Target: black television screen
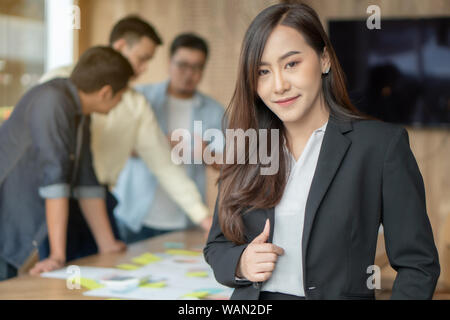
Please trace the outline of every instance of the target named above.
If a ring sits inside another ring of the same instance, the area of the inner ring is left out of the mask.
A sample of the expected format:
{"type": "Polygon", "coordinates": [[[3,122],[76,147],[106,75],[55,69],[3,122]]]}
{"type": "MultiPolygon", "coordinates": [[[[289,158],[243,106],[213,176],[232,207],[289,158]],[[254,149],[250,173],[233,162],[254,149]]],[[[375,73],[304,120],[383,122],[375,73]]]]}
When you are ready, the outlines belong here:
{"type": "Polygon", "coordinates": [[[329,36],[338,58],[346,74],[349,93],[352,101],[358,109],[381,120],[406,125],[437,126],[450,126],[450,18],[428,18],[426,19],[381,19],[381,29],[368,29],[364,20],[329,21],[329,36]]]}

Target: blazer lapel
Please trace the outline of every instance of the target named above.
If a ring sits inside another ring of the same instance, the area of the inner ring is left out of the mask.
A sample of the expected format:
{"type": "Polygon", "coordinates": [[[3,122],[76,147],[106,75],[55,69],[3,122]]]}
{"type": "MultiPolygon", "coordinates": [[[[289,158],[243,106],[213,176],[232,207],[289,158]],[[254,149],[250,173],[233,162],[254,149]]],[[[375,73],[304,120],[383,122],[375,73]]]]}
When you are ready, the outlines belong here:
{"type": "MultiPolygon", "coordinates": [[[[351,122],[343,122],[335,119],[330,116],[322,144],[321,151],[319,155],[317,166],[308,196],[305,211],[305,216],[302,245],[303,266],[305,262],[306,252],[315,216],[320,204],[346,153],[352,142],[342,134],[352,130],[352,126],[351,122]]],[[[274,207],[265,209],[266,215],[270,222],[270,232],[268,242],[272,243],[273,239],[275,219],[274,207]]]]}
{"type": "Polygon", "coordinates": [[[351,122],[342,122],[335,119],[330,116],[322,143],[317,165],[310,189],[307,200],[305,211],[305,216],[302,243],[302,247],[303,265],[305,265],[306,252],[314,221],[318,208],[344,157],[351,143],[351,141],[342,134],[352,130],[352,126],[351,122]]]}

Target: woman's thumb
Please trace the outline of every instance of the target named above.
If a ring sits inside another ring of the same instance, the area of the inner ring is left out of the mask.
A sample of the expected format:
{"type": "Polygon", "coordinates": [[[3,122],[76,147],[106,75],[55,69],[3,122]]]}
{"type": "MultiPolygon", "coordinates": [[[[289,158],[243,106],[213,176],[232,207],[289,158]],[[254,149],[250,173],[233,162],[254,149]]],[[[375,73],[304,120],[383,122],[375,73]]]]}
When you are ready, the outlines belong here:
{"type": "Polygon", "coordinates": [[[254,243],[263,243],[267,242],[268,239],[270,234],[270,224],[269,219],[266,219],[265,227],[264,228],[261,234],[260,234],[251,242],[254,243]]]}

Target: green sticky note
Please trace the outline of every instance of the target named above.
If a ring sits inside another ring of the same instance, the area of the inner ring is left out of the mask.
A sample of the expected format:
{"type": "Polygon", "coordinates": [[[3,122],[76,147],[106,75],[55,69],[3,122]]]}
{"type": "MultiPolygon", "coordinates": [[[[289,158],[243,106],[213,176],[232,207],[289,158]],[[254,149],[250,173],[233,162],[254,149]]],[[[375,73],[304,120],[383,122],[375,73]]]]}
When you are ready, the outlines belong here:
{"type": "Polygon", "coordinates": [[[102,288],[105,286],[98,283],[98,282],[92,279],[84,278],[80,278],[80,285],[85,288],[91,290],[102,288]]]}
{"type": "Polygon", "coordinates": [[[139,268],[140,267],[132,264],[119,264],[121,265],[117,265],[116,268],[117,268],[125,270],[135,270],[139,268]]]}
{"type": "Polygon", "coordinates": [[[208,277],[208,273],[204,271],[200,271],[202,272],[187,272],[186,275],[188,277],[208,277]]]}
{"type": "Polygon", "coordinates": [[[209,292],[207,291],[197,291],[199,292],[195,292],[189,293],[184,295],[183,297],[193,297],[198,298],[200,298],[198,299],[203,298],[209,295],[209,292]]]}
{"type": "Polygon", "coordinates": [[[161,282],[146,283],[139,286],[139,287],[144,288],[161,288],[166,286],[166,282],[164,281],[159,281],[161,282]]]}
{"type": "Polygon", "coordinates": [[[203,288],[205,289],[201,289],[194,291],[196,292],[200,292],[205,291],[212,295],[214,295],[223,291],[224,291],[223,289],[219,288],[203,288]]]}
{"type": "Polygon", "coordinates": [[[184,243],[178,242],[165,242],[164,245],[166,248],[171,249],[180,249],[184,248],[184,243]]]}
{"type": "Polygon", "coordinates": [[[198,256],[202,255],[202,253],[197,251],[188,250],[176,249],[169,249],[165,251],[167,254],[176,255],[181,255],[194,256],[198,256]]]}

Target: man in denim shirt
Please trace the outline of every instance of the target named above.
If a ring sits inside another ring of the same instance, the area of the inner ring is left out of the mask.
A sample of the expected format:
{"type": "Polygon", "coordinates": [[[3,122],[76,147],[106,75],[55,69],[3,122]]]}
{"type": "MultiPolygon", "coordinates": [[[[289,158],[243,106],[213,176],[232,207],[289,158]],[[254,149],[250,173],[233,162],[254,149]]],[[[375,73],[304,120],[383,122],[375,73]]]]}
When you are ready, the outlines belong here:
{"type": "MultiPolygon", "coordinates": [[[[208,53],[208,48],[206,42],[195,34],[180,34],[171,44],[170,53],[169,80],[165,82],[156,84],[139,86],[135,89],[144,95],[153,109],[162,130],[170,138],[174,130],[183,129],[190,134],[191,146],[186,146],[192,154],[202,154],[207,147],[221,157],[224,142],[223,136],[220,130],[224,111],[223,107],[213,99],[197,91],[197,87],[201,80],[208,53]],[[209,145],[203,140],[203,132],[209,129],[216,129],[217,133],[209,145]]],[[[155,177],[147,168],[142,160],[132,156],[128,161],[113,191],[120,202],[113,211],[117,219],[122,238],[127,244],[171,231],[185,229],[194,225],[185,212],[170,199],[165,191],[161,187],[155,177]]],[[[195,182],[205,202],[205,165],[202,159],[191,159],[190,164],[183,166],[187,173],[195,182]]],[[[179,141],[171,141],[172,146],[179,144],[179,141]]],[[[213,163],[213,167],[218,169],[217,165],[213,163]]]]}
{"type": "Polygon", "coordinates": [[[69,200],[72,196],[78,199],[101,252],[114,252],[124,249],[125,245],[114,238],[107,216],[104,196],[105,190],[98,182],[93,170],[90,149],[89,115],[94,112],[107,113],[116,106],[134,73],[130,63],[119,53],[108,47],[95,47],[86,51],[81,57],[69,79],[59,78],[34,87],[19,101],[11,116],[0,128],[0,273],[0,280],[14,276],[32,252],[33,248],[41,244],[48,233],[50,243],[50,257],[36,264],[30,273],[35,274],[61,268],[66,260],[66,240],[69,200]]]}

